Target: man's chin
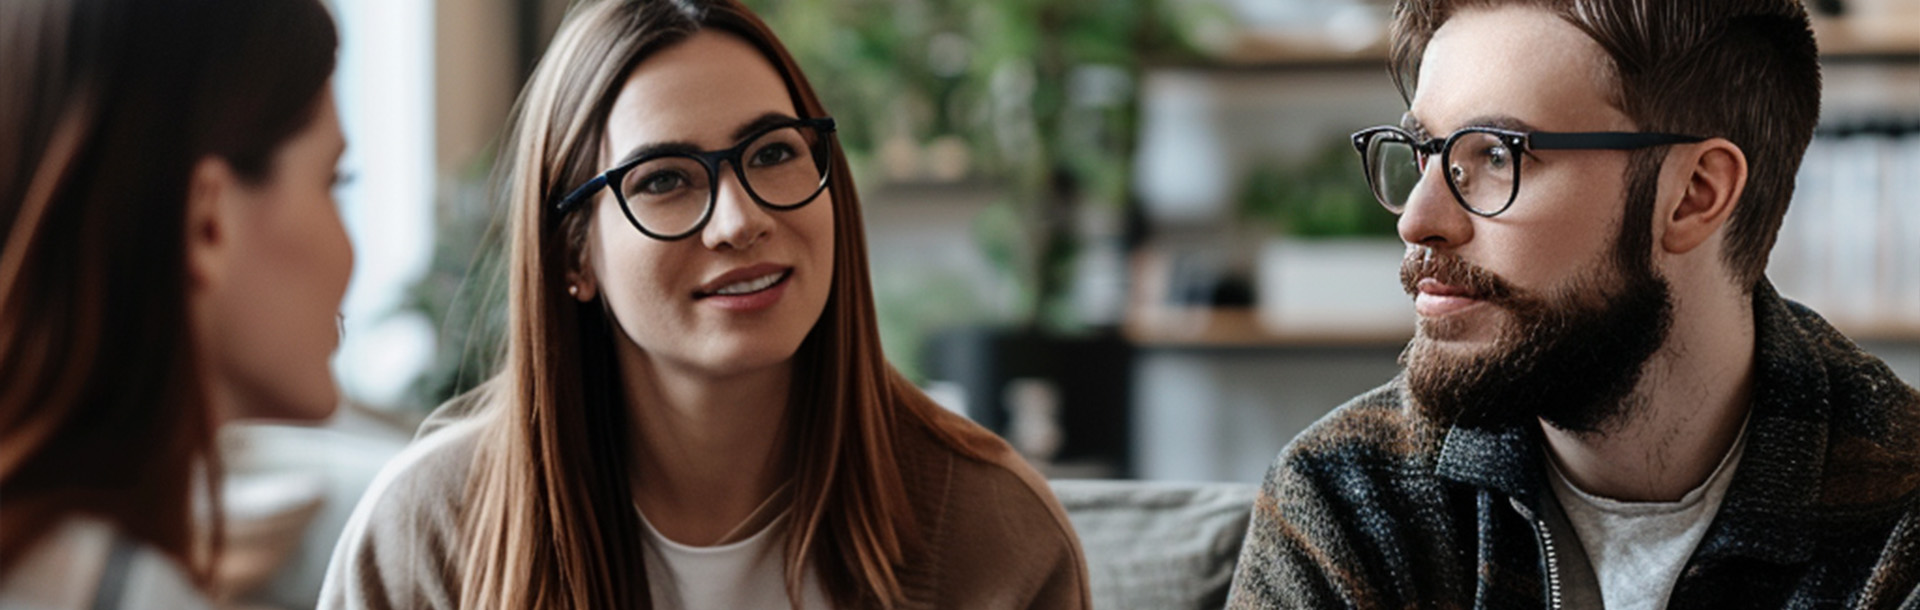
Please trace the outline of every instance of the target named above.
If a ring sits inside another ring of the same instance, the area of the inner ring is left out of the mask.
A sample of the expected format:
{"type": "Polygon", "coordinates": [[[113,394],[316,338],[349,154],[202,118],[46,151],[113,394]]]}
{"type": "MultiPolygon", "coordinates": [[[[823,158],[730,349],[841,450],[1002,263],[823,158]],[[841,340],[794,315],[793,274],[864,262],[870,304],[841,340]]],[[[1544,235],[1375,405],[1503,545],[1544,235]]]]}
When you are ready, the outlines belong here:
{"type": "Polygon", "coordinates": [[[1417,321],[1415,340],[1439,348],[1462,353],[1484,353],[1491,350],[1502,336],[1502,326],[1513,323],[1512,317],[1499,308],[1483,307],[1473,311],[1452,315],[1436,317],[1421,316],[1417,321]]]}

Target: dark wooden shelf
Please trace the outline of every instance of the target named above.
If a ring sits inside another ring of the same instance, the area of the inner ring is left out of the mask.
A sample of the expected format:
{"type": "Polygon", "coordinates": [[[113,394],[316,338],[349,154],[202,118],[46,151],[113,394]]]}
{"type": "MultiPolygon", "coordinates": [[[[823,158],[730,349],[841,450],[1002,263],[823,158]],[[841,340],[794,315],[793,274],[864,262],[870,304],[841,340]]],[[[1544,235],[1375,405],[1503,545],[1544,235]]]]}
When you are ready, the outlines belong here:
{"type": "Polygon", "coordinates": [[[1261,322],[1257,310],[1252,308],[1178,307],[1155,307],[1131,312],[1123,328],[1124,335],[1136,345],[1146,348],[1312,348],[1316,347],[1349,348],[1396,347],[1405,344],[1412,336],[1411,328],[1334,329],[1301,331],[1278,331],[1270,329],[1261,322]]]}

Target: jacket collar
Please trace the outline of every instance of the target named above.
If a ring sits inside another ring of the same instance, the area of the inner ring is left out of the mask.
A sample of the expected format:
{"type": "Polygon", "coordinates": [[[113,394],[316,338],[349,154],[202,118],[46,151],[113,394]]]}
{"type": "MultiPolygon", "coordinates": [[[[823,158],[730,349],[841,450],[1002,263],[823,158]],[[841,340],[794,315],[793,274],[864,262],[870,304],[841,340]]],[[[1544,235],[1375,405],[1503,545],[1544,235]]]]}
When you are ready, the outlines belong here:
{"type": "MultiPolygon", "coordinates": [[[[1778,563],[1796,563],[1809,558],[1814,538],[1803,531],[1819,493],[1827,449],[1831,406],[1825,350],[1816,351],[1816,346],[1830,346],[1840,336],[1809,312],[1783,300],[1768,282],[1762,281],[1753,292],[1756,340],[1753,400],[1746,451],[1717,518],[1698,550],[1697,555],[1743,555],[1778,563]],[[1803,323],[1801,315],[1813,317],[1803,323]]],[[[1446,434],[1435,471],[1443,478],[1505,494],[1536,508],[1546,488],[1539,426],[1528,423],[1499,428],[1452,427],[1446,434]]]]}

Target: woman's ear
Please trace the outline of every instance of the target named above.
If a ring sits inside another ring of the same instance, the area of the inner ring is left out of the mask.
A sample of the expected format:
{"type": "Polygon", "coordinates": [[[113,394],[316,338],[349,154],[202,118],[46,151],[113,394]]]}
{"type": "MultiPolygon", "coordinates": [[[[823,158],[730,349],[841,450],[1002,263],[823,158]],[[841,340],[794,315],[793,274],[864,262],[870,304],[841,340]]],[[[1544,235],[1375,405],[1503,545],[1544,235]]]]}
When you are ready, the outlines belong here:
{"type": "Polygon", "coordinates": [[[1666,226],[1661,238],[1661,247],[1669,253],[1682,254],[1696,249],[1727,223],[1738,204],[1748,177],[1748,165],[1744,153],[1738,146],[1723,138],[1714,138],[1680,150],[1680,172],[1686,181],[1680,199],[1666,219],[1666,226]]]}
{"type": "Polygon", "coordinates": [[[566,277],[569,295],[578,301],[584,303],[592,301],[597,293],[597,286],[587,257],[583,255],[575,263],[572,268],[567,272],[566,277]]]}
{"type": "Polygon", "coordinates": [[[223,283],[234,254],[233,223],[230,200],[238,194],[239,183],[236,174],[225,160],[211,156],[200,159],[194,166],[189,181],[186,203],[184,242],[190,294],[203,293],[216,288],[223,283]]]}

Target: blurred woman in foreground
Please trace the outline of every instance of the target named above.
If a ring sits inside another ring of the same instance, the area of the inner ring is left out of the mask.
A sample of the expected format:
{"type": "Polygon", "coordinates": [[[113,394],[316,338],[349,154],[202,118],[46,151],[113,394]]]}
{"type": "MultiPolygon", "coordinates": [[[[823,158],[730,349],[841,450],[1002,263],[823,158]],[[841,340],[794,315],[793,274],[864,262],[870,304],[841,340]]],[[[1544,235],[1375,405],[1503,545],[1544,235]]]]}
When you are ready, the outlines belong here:
{"type": "Polygon", "coordinates": [[[213,444],[216,427],[235,416],[309,420],[328,416],[338,398],[326,362],[337,341],[337,313],[351,267],[351,252],[332,197],[343,141],[330,90],[337,40],[332,20],[318,0],[8,0],[0,5],[0,254],[0,608],[203,607],[211,591],[220,519],[205,507],[217,506],[219,467],[213,444]]]}

